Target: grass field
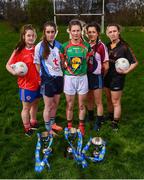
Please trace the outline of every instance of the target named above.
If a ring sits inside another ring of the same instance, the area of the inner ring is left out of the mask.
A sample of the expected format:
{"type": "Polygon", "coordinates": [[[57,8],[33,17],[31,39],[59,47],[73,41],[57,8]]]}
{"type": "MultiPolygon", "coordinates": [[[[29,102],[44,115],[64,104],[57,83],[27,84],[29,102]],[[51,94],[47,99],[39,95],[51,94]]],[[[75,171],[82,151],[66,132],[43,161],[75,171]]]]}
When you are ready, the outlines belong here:
{"type": "MultiPolygon", "coordinates": [[[[127,179],[125,178],[131,179],[144,178],[144,173],[143,169],[144,165],[144,145],[143,141],[144,137],[144,32],[141,32],[139,27],[131,28],[126,26],[122,34],[124,38],[132,47],[139,62],[139,64],[136,70],[128,75],[122,100],[122,119],[120,123],[120,130],[115,134],[110,127],[110,122],[105,123],[98,134],[94,131],[90,132],[88,122],[86,125],[87,130],[85,139],[83,143],[87,142],[90,135],[103,137],[107,144],[106,149],[106,153],[104,161],[100,163],[93,163],[89,161],[88,168],[84,169],[77,165],[74,161],[64,158],[63,153],[63,147],[65,143],[64,137],[62,132],[53,142],[54,154],[50,157],[51,171],[48,171],[46,167],[43,172],[39,174],[35,173],[34,168],[34,153],[37,140],[36,133],[30,138],[26,137],[24,134],[20,115],[21,107],[18,96],[18,90],[15,77],[11,76],[5,69],[5,65],[19,37],[18,33],[14,33],[10,27],[6,23],[0,22],[0,148],[1,146],[0,155],[0,178],[8,179],[9,178],[14,179],[19,178],[23,179],[30,178],[34,179],[39,178],[51,179],[52,178],[75,179],[106,179],[104,178],[113,179],[127,179]]],[[[64,128],[66,124],[65,113],[65,99],[63,94],[62,96],[57,115],[57,123],[58,121],[64,128]]],[[[40,131],[44,131],[43,117],[42,119],[43,104],[42,99],[39,106],[38,118],[40,125],[40,131]]],[[[59,32],[58,39],[62,42],[66,41],[67,37],[67,34],[64,27],[60,27],[59,32]]],[[[74,112],[75,119],[75,125],[77,125],[77,105],[74,112]]],[[[103,34],[102,39],[107,42],[106,38],[103,34]]],[[[106,112],[105,96],[104,98],[104,107],[106,112]]]]}

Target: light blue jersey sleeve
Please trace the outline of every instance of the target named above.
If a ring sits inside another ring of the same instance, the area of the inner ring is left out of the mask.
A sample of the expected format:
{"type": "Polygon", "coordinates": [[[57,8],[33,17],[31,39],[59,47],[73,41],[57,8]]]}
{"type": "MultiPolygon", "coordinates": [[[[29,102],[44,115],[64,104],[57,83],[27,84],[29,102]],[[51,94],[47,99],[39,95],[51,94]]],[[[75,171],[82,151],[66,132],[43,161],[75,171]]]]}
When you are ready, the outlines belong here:
{"type": "Polygon", "coordinates": [[[34,64],[40,64],[40,53],[41,43],[43,42],[39,42],[35,47],[34,58],[34,64]]]}

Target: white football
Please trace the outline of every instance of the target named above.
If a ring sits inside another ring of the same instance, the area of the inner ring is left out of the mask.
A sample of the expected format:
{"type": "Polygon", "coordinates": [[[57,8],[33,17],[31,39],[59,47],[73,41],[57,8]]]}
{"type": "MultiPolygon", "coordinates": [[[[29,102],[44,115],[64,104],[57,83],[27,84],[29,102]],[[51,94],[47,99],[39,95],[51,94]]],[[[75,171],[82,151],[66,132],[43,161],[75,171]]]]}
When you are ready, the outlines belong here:
{"type": "Polygon", "coordinates": [[[119,69],[123,70],[127,70],[128,69],[130,65],[129,61],[125,58],[120,58],[116,60],[115,65],[116,70],[119,69]]]}
{"type": "Polygon", "coordinates": [[[13,68],[15,72],[20,72],[20,74],[18,75],[22,76],[26,75],[28,71],[28,69],[27,65],[23,62],[19,61],[21,62],[18,62],[14,64],[12,64],[12,68],[13,68]]]}

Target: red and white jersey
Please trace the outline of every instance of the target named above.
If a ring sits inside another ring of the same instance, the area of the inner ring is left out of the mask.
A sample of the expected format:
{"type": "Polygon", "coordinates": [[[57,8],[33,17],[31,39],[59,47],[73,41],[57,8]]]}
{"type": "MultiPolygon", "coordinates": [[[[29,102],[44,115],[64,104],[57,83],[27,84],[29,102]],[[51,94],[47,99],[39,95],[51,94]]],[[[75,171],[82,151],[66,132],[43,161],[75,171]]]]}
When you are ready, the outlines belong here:
{"type": "Polygon", "coordinates": [[[33,62],[34,60],[34,47],[30,49],[26,48],[23,49],[19,52],[21,53],[16,53],[13,57],[10,62],[10,64],[15,64],[15,63],[20,61],[24,62],[27,66],[28,67],[28,71],[26,75],[24,76],[18,76],[18,80],[17,81],[19,88],[35,91],[36,90],[39,88],[40,81],[40,77],[35,65],[33,62]]]}

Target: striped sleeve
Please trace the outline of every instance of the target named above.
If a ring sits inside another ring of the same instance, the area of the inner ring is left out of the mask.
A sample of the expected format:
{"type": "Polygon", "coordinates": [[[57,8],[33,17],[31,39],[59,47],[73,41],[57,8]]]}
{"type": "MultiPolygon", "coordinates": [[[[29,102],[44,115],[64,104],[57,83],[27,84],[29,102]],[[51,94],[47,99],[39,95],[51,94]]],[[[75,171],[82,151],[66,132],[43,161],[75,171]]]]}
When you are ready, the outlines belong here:
{"type": "Polygon", "coordinates": [[[41,42],[39,43],[35,46],[34,59],[34,64],[40,64],[40,52],[41,42]]]}
{"type": "Polygon", "coordinates": [[[104,62],[109,61],[109,57],[107,48],[104,43],[101,43],[100,50],[101,57],[101,61],[104,62]]]}
{"type": "Polygon", "coordinates": [[[126,57],[129,61],[130,64],[133,64],[137,62],[137,60],[135,55],[132,49],[133,48],[128,47],[126,53],[126,57]]]}

